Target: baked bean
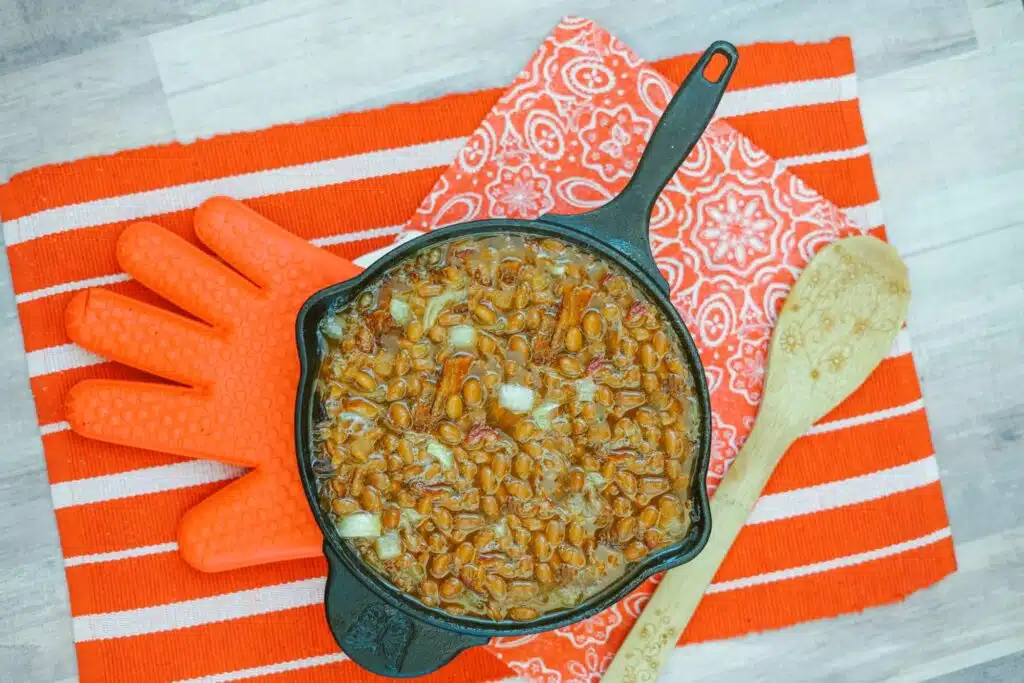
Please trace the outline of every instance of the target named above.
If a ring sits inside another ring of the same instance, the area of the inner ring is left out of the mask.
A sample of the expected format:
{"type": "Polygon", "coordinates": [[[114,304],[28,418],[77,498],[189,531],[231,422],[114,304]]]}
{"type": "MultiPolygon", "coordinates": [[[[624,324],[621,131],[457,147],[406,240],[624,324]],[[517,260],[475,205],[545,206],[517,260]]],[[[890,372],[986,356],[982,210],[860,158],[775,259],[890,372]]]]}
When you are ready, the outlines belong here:
{"type": "Polygon", "coordinates": [[[451,557],[446,554],[433,555],[430,566],[430,574],[435,578],[443,578],[448,573],[451,563],[451,557]]]}
{"type": "Polygon", "coordinates": [[[635,540],[624,547],[623,551],[626,559],[632,562],[637,560],[644,556],[648,551],[648,547],[641,541],[635,540]]]}
{"type": "Polygon", "coordinates": [[[529,485],[525,482],[514,479],[509,479],[504,484],[505,488],[510,496],[522,500],[528,499],[533,495],[529,485]]]}
{"type": "Polygon", "coordinates": [[[583,472],[579,470],[572,470],[568,475],[568,489],[573,492],[578,492],[582,490],[585,482],[585,480],[583,472]]]}
{"type": "Polygon", "coordinates": [[[494,353],[497,348],[497,343],[493,336],[485,333],[481,333],[477,335],[478,339],[477,345],[480,352],[485,355],[490,355],[494,353]]]}
{"type": "Polygon", "coordinates": [[[476,306],[473,310],[474,317],[482,324],[487,325],[492,325],[496,320],[496,314],[494,310],[482,304],[476,306]]]}
{"type": "Polygon", "coordinates": [[[597,403],[603,406],[608,407],[612,406],[614,402],[614,393],[609,387],[602,385],[595,390],[594,399],[597,403]]]}
{"type": "Polygon", "coordinates": [[[453,518],[451,512],[444,508],[434,508],[431,514],[431,520],[434,522],[435,526],[443,531],[447,532],[451,530],[453,525],[453,518]]]}
{"type": "Polygon", "coordinates": [[[448,397],[445,408],[447,417],[452,420],[457,420],[462,416],[464,408],[463,398],[459,394],[454,394],[448,397]]]}
{"type": "Polygon", "coordinates": [[[383,529],[390,530],[397,528],[399,526],[401,518],[399,510],[395,507],[389,507],[385,508],[381,516],[381,524],[383,529]]]}
{"type": "Polygon", "coordinates": [[[584,553],[580,548],[570,545],[564,545],[559,548],[558,554],[563,562],[571,566],[578,568],[585,566],[586,562],[586,557],[584,553]]]}
{"type": "Polygon", "coordinates": [[[644,535],[644,541],[649,549],[654,549],[663,545],[667,542],[665,536],[659,529],[651,528],[646,531],[644,535]]]}
{"type": "Polygon", "coordinates": [[[368,477],[370,484],[375,487],[379,491],[384,492],[390,490],[391,484],[389,477],[382,472],[374,471],[368,477]]]}
{"type": "Polygon", "coordinates": [[[485,589],[494,599],[500,601],[505,599],[507,589],[505,580],[499,576],[493,575],[488,575],[484,582],[485,589]]]}
{"type": "Polygon", "coordinates": [[[618,543],[623,543],[633,537],[636,529],[636,524],[633,517],[625,517],[618,520],[615,525],[615,531],[618,543]]]}
{"type": "Polygon", "coordinates": [[[444,579],[439,588],[440,595],[443,599],[450,600],[458,596],[463,590],[463,585],[459,578],[450,575],[448,578],[444,579]]]}
{"type": "Polygon", "coordinates": [[[458,426],[450,422],[444,422],[438,428],[438,435],[443,442],[452,445],[462,442],[463,435],[458,426]]]}
{"type": "Polygon", "coordinates": [[[482,399],[482,386],[480,381],[476,377],[467,379],[462,388],[463,396],[465,403],[470,406],[478,405],[482,399]]]}
{"type": "Polygon", "coordinates": [[[548,521],[545,527],[545,534],[548,540],[551,545],[558,545],[563,539],[565,532],[564,526],[560,521],[552,519],[553,520],[548,521]]]}
{"type": "Polygon", "coordinates": [[[577,546],[581,546],[586,537],[586,533],[582,526],[577,521],[571,521],[567,529],[567,538],[570,543],[577,546]]]}
{"type": "Polygon", "coordinates": [[[603,332],[603,323],[601,315],[594,310],[590,310],[585,313],[582,320],[583,333],[591,340],[599,338],[603,332]]]}
{"type": "Polygon", "coordinates": [[[507,319],[504,333],[514,335],[526,328],[527,316],[523,311],[515,311],[507,319]]]}
{"type": "Polygon", "coordinates": [[[481,498],[481,510],[487,518],[496,518],[500,513],[500,507],[495,497],[493,496],[485,496],[481,498]]]}
{"type": "Polygon", "coordinates": [[[472,543],[463,541],[457,548],[455,552],[456,559],[463,564],[467,564],[473,561],[476,555],[476,550],[472,543]]]}
{"type": "Polygon", "coordinates": [[[525,548],[529,547],[531,540],[531,535],[529,530],[523,526],[512,531],[512,534],[515,544],[521,548],[525,548]]]}
{"type": "Polygon", "coordinates": [[[673,495],[663,495],[658,502],[658,508],[660,517],[659,521],[659,525],[663,528],[667,525],[679,519],[681,511],[678,501],[673,495]]]}
{"type": "Polygon", "coordinates": [[[566,350],[571,353],[575,353],[579,352],[583,345],[583,336],[579,327],[572,327],[566,334],[565,342],[566,350]]]}
{"type": "Polygon", "coordinates": [[[541,562],[545,562],[550,558],[552,550],[552,545],[548,539],[544,534],[538,532],[532,535],[532,544],[531,549],[534,557],[541,562]]]}
{"type": "Polygon", "coordinates": [[[420,583],[419,589],[421,600],[428,606],[437,606],[439,599],[439,588],[437,582],[430,579],[427,579],[420,583]]]}
{"type": "Polygon", "coordinates": [[[612,509],[614,514],[619,517],[624,517],[632,514],[632,505],[628,499],[622,496],[614,498],[612,505],[612,509]]]}
{"type": "Polygon", "coordinates": [[[648,506],[643,509],[640,516],[640,520],[643,525],[647,527],[651,527],[658,523],[658,509],[652,506],[648,506]]]}
{"type": "Polygon", "coordinates": [[[562,375],[568,378],[574,378],[579,377],[582,372],[582,366],[579,360],[572,356],[564,355],[559,357],[558,362],[558,368],[562,375]]]}
{"type": "Polygon", "coordinates": [[[343,516],[354,513],[360,509],[358,501],[348,498],[335,498],[332,502],[332,509],[335,514],[339,516],[343,516]]]}
{"type": "Polygon", "coordinates": [[[414,319],[406,326],[406,338],[413,342],[417,342],[423,337],[423,326],[419,319],[414,319]]]}

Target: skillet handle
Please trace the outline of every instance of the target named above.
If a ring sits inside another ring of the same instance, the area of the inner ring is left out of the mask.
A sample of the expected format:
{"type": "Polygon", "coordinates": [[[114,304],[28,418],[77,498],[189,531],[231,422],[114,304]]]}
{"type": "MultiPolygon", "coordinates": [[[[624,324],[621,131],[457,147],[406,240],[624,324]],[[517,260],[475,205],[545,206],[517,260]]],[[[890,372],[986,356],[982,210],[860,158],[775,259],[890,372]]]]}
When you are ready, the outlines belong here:
{"type": "Polygon", "coordinates": [[[440,669],[466,648],[487,643],[489,638],[443,629],[410,616],[387,603],[366,587],[361,579],[351,572],[329,543],[325,543],[324,549],[329,569],[326,589],[325,604],[329,628],[340,647],[356,664],[379,676],[405,678],[422,676],[440,669]]]}
{"type": "Polygon", "coordinates": [[[583,214],[548,216],[550,220],[596,234],[639,265],[667,291],[667,285],[661,277],[650,250],[648,233],[650,216],[658,196],[694,147],[709,123],[724,93],[738,60],[736,47],[725,41],[716,41],[710,45],[687,76],[667,106],[650,139],[631,179],[621,193],[599,208],[583,214]],[[715,55],[722,55],[728,61],[717,81],[708,81],[703,72],[715,55]]]}

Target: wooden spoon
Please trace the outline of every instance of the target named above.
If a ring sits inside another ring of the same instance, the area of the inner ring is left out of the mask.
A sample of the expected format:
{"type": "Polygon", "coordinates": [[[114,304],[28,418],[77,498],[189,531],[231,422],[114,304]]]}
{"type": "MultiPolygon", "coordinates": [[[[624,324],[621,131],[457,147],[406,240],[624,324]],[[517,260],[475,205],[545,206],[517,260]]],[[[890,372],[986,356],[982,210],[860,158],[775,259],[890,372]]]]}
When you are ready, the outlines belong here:
{"type": "Polygon", "coordinates": [[[859,236],[838,240],[816,255],[796,282],[781,311],[771,342],[762,403],[753,429],[711,500],[712,533],[706,547],[690,562],[667,572],[605,674],[601,683],[653,683],[666,655],[676,644],[785,450],[817,421],[850,395],[887,355],[905,319],[909,305],[910,291],[906,267],[893,247],[872,237],[859,236]]]}

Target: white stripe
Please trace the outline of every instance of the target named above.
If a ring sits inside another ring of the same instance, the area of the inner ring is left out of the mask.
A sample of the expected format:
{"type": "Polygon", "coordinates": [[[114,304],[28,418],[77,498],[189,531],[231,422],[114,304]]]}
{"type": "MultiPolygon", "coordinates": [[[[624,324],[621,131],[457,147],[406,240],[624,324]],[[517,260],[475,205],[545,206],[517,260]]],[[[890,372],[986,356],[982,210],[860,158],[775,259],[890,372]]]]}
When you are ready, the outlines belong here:
{"type": "Polygon", "coordinates": [[[54,507],[58,509],[172,490],[232,479],[246,471],[242,468],[208,460],[195,460],[175,464],[128,471],[114,474],[61,482],[50,486],[54,507]]]}
{"type": "MultiPolygon", "coordinates": [[[[78,642],[133,636],[191,627],[318,604],[322,602],[325,583],[325,577],[316,578],[192,600],[112,613],[77,616],[73,618],[74,640],[78,642]]],[[[791,579],[864,563],[929,545],[950,536],[950,529],[946,528],[920,538],[874,550],[821,562],[714,584],[709,587],[708,593],[716,593],[791,579]]],[[[211,678],[212,681],[235,680],[230,678],[211,678]]]]}
{"type": "Polygon", "coordinates": [[[4,235],[8,246],[50,235],[86,227],[139,219],[152,215],[191,209],[213,196],[224,195],[245,199],[305,190],[369,178],[449,165],[466,142],[466,138],[453,138],[400,148],[382,150],[288,167],[278,168],[174,186],[49,209],[3,223],[4,235]]]}
{"type": "Polygon", "coordinates": [[[709,586],[707,594],[717,593],[798,578],[870,562],[931,545],[951,536],[950,528],[946,527],[925,536],[874,550],[816,563],[728,581],[714,583],[709,586]]]}
{"type": "Polygon", "coordinates": [[[101,357],[85,350],[74,344],[66,344],[61,346],[48,347],[27,353],[27,364],[30,377],[38,377],[44,375],[107,362],[101,357]]]}
{"type": "Polygon", "coordinates": [[[756,504],[746,524],[758,524],[780,520],[874,500],[928,485],[940,480],[937,462],[933,455],[918,461],[856,477],[774,494],[763,495],[756,504]]]}
{"type": "Polygon", "coordinates": [[[104,286],[131,280],[131,277],[123,273],[111,274],[57,285],[27,292],[16,295],[16,303],[20,305],[27,302],[55,295],[92,287],[104,286]]]}
{"type": "Polygon", "coordinates": [[[880,201],[876,201],[870,203],[858,206],[842,208],[841,209],[855,226],[867,230],[875,229],[885,224],[880,201]]]}
{"type": "Polygon", "coordinates": [[[126,550],[66,557],[64,561],[66,567],[71,567],[113,561],[158,554],[168,553],[177,551],[178,545],[174,542],[131,548],[126,550]]]}
{"type": "Polygon", "coordinates": [[[176,683],[224,683],[280,673],[327,665],[346,661],[348,657],[342,653],[334,653],[318,656],[284,662],[196,678],[177,681],[176,683]]]}
{"type": "Polygon", "coordinates": [[[395,225],[391,226],[386,226],[359,231],[339,234],[317,238],[310,240],[313,245],[321,247],[362,240],[367,240],[390,235],[395,235],[401,232],[405,225],[395,225]]]}
{"type": "Polygon", "coordinates": [[[907,404],[853,417],[817,424],[811,427],[807,434],[811,435],[825,433],[884,420],[913,413],[924,409],[923,398],[907,404]]]}
{"type": "Polygon", "coordinates": [[[912,352],[911,340],[908,328],[905,327],[900,330],[888,355],[888,358],[896,358],[908,354],[912,352]]]}
{"type": "Polygon", "coordinates": [[[868,155],[869,150],[866,144],[858,147],[846,149],[829,151],[782,158],[776,160],[778,165],[783,168],[791,168],[794,166],[806,165],[855,158],[868,155]]]}
{"type": "Polygon", "coordinates": [[[73,620],[74,641],[79,643],[113,638],[126,637],[186,628],[233,619],[237,619],[322,603],[324,597],[325,577],[320,577],[186,601],[111,613],[76,616],[73,620]]]}
{"type": "Polygon", "coordinates": [[[348,657],[342,653],[330,654],[289,661],[196,678],[179,680],[175,683],[225,683],[253,678],[260,676],[269,675],[327,665],[346,661],[348,657]]]}
{"type": "MultiPolygon", "coordinates": [[[[222,194],[245,199],[310,189],[362,179],[449,165],[466,142],[466,138],[453,138],[408,147],[377,151],[294,166],[267,170],[186,184],[48,209],[5,222],[3,226],[6,243],[12,245],[45,236],[87,227],[137,219],[164,213],[194,208],[211,196],[222,194]]],[[[729,92],[723,98],[716,115],[723,117],[852,99],[856,97],[856,77],[852,74],[839,77],[771,85],[729,92]]]]}
{"type": "Polygon", "coordinates": [[[60,422],[51,423],[40,426],[41,435],[44,436],[65,431],[70,429],[70,424],[64,420],[60,422]]]}
{"type": "Polygon", "coordinates": [[[763,86],[727,92],[723,98],[715,113],[716,117],[723,118],[773,110],[851,100],[857,98],[857,78],[853,73],[844,76],[763,86]]]}

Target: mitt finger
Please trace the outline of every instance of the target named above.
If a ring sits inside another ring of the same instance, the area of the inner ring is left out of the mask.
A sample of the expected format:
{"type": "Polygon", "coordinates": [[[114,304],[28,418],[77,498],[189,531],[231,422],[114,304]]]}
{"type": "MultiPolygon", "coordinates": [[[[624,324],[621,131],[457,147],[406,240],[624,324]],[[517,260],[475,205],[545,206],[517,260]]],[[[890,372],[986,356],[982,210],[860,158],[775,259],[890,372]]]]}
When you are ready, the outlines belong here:
{"type": "Polygon", "coordinates": [[[257,469],[205,499],[193,508],[182,518],[178,534],[179,551],[186,562],[200,571],[217,572],[282,561],[322,556],[323,538],[308,506],[296,471],[292,468],[291,475],[257,469]]]}
{"type": "Polygon", "coordinates": [[[86,380],[73,386],[67,397],[67,419],[73,431],[84,436],[101,441],[199,459],[213,459],[250,468],[257,463],[244,459],[245,454],[230,447],[231,435],[224,433],[208,397],[193,389],[152,383],[108,380],[86,380]]]}
{"type": "Polygon", "coordinates": [[[78,293],[69,304],[65,314],[67,330],[72,341],[86,349],[104,357],[182,384],[196,385],[209,384],[215,377],[216,364],[205,361],[212,355],[219,353],[222,343],[215,330],[199,322],[187,319],[171,312],[103,289],[92,289],[78,293]]]}
{"type": "Polygon", "coordinates": [[[202,203],[195,212],[195,230],[201,241],[240,272],[260,286],[267,286],[287,281],[293,277],[296,269],[300,269],[305,279],[313,275],[313,286],[319,288],[347,279],[362,271],[357,266],[316,247],[235,200],[225,197],[214,197],[202,203]]]}
{"type": "Polygon", "coordinates": [[[123,269],[134,278],[166,299],[199,318],[215,325],[230,327],[240,318],[240,303],[258,295],[258,288],[223,263],[171,232],[153,223],[142,222],[133,224],[124,230],[117,242],[117,258],[123,269]]]}

